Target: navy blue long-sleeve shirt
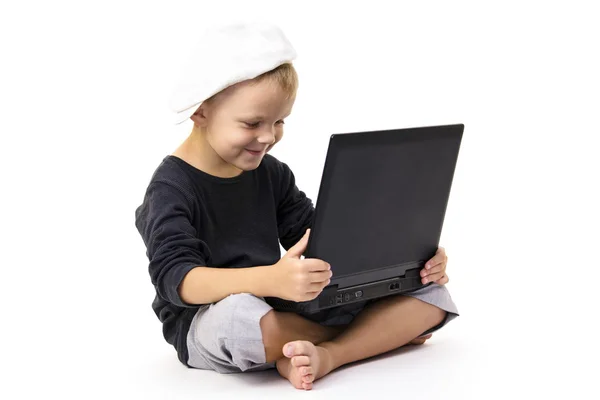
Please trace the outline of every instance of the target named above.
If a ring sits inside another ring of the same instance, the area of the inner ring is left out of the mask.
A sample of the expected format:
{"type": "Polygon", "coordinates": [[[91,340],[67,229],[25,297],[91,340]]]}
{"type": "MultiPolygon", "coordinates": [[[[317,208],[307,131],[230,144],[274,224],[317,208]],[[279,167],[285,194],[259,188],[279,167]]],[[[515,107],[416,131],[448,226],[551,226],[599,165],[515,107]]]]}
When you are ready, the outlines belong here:
{"type": "Polygon", "coordinates": [[[186,337],[192,320],[200,305],[186,304],[179,296],[178,289],[186,273],[198,266],[226,268],[239,268],[273,264],[279,261],[281,255],[279,243],[287,250],[299,241],[311,224],[314,213],[313,202],[296,186],[294,175],[288,166],[267,153],[257,168],[232,178],[222,178],[209,175],[173,155],[166,156],[152,175],[142,203],[135,211],[135,224],[146,246],[150,279],[157,293],[151,307],[163,325],[163,335],[167,342],[175,347],[179,360],[187,366],[188,355],[186,337]]]}

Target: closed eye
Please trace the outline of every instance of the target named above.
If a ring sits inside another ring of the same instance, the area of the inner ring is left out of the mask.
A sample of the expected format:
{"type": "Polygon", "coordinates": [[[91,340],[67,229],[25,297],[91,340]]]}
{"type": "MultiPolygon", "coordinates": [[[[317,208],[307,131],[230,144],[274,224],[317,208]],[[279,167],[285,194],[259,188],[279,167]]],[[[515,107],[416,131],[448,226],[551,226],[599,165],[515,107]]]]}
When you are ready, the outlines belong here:
{"type": "MultiPolygon", "coordinates": [[[[253,129],[253,128],[257,128],[260,124],[260,122],[251,123],[247,122],[243,122],[247,127],[253,129]]],[[[281,121],[277,121],[276,124],[280,124],[281,125],[285,124],[284,120],[279,120],[281,121]]]]}
{"type": "Polygon", "coordinates": [[[260,122],[252,123],[244,122],[245,125],[250,128],[255,128],[259,126],[260,122]]]}

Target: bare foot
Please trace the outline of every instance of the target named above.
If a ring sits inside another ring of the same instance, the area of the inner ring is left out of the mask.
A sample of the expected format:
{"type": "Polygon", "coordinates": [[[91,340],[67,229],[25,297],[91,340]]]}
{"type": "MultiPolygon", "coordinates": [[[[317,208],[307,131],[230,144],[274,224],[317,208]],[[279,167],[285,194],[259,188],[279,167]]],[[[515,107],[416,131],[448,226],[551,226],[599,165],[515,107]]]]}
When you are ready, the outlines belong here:
{"type": "Polygon", "coordinates": [[[331,372],[332,368],[331,356],[325,348],[313,345],[310,341],[292,341],[283,346],[283,352],[285,357],[277,361],[276,366],[280,375],[289,380],[295,388],[308,390],[312,389],[313,382],[331,372]],[[288,346],[292,346],[290,350],[288,352],[288,346]]]}
{"type": "Polygon", "coordinates": [[[421,345],[425,343],[426,341],[432,337],[432,334],[428,334],[428,335],[421,337],[416,338],[409,342],[408,344],[415,345],[421,345]]]}

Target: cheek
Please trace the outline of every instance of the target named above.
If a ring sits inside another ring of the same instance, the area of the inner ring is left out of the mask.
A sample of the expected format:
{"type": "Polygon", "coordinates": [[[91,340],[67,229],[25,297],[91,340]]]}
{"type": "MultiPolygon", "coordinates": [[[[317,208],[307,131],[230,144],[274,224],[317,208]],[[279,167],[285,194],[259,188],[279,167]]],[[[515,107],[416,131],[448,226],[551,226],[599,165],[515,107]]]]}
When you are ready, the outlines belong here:
{"type": "Polygon", "coordinates": [[[227,142],[229,146],[233,149],[241,150],[249,145],[253,140],[253,135],[246,130],[242,128],[232,128],[228,133],[228,137],[227,142]]]}
{"type": "Polygon", "coordinates": [[[273,145],[277,144],[282,138],[283,136],[283,129],[279,129],[275,135],[275,143],[273,145]]]}
{"type": "Polygon", "coordinates": [[[248,142],[247,135],[243,128],[228,124],[215,124],[209,126],[209,140],[212,146],[221,153],[228,153],[235,152],[236,148],[245,147],[247,140],[248,142]]]}
{"type": "Polygon", "coordinates": [[[235,158],[242,155],[245,151],[244,149],[250,146],[253,142],[253,136],[244,129],[235,129],[235,128],[225,134],[223,140],[220,141],[220,148],[223,155],[227,155],[227,157],[235,158]]]}

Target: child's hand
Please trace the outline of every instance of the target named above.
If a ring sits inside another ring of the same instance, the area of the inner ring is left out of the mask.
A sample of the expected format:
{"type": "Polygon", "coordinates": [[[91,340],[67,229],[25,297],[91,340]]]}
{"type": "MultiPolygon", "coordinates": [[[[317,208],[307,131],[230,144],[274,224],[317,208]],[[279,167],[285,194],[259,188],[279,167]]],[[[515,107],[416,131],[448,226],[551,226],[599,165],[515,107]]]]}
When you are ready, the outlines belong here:
{"type": "Polygon", "coordinates": [[[284,299],[298,302],[311,300],[317,297],[323,289],[329,284],[332,274],[329,263],[319,259],[300,259],[307,246],[310,230],[308,229],[303,237],[292,247],[287,252],[272,268],[272,280],[274,287],[271,289],[275,296],[284,299]]]}
{"type": "Polygon", "coordinates": [[[433,282],[437,283],[441,285],[448,283],[449,279],[446,273],[446,267],[448,258],[443,247],[439,247],[436,253],[436,255],[425,264],[425,268],[422,269],[420,274],[422,279],[422,283],[425,284],[429,282],[433,282]]]}

